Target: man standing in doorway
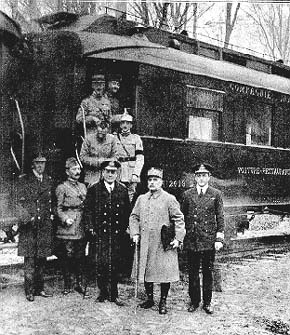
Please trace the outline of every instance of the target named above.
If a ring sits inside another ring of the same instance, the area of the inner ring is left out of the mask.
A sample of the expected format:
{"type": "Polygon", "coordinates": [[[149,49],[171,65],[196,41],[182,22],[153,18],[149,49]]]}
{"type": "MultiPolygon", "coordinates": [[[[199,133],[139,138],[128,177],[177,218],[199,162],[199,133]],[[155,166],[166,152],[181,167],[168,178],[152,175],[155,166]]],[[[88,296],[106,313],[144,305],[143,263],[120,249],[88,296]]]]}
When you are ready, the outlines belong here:
{"type": "Polygon", "coordinates": [[[119,306],[124,306],[123,302],[118,297],[118,278],[121,272],[122,258],[122,254],[121,245],[127,229],[130,212],[130,205],[128,193],[126,187],[116,181],[117,175],[117,171],[120,166],[119,162],[115,160],[104,160],[101,165],[102,175],[102,179],[97,183],[88,189],[84,210],[84,217],[94,237],[95,249],[95,255],[97,282],[100,292],[97,302],[103,302],[107,300],[115,303],[119,306]]]}
{"type": "Polygon", "coordinates": [[[207,314],[213,314],[213,308],[211,304],[212,297],[213,275],[213,270],[215,255],[215,251],[219,250],[223,247],[224,235],[224,221],[223,204],[221,192],[208,184],[210,179],[212,168],[209,164],[199,164],[194,167],[196,186],[185,192],[183,198],[181,208],[185,217],[186,229],[186,236],[184,242],[184,248],[188,253],[189,283],[189,294],[191,301],[188,311],[193,312],[197,310],[201,301],[201,293],[199,271],[201,263],[202,265],[203,282],[202,286],[203,296],[203,308],[207,314]]]}
{"type": "Polygon", "coordinates": [[[16,209],[19,220],[19,233],[18,256],[24,256],[24,282],[26,297],[28,301],[34,301],[34,296],[40,296],[45,298],[53,296],[44,291],[44,270],[47,257],[52,255],[53,245],[53,226],[52,221],[53,217],[52,204],[52,180],[45,172],[46,159],[43,155],[39,154],[32,160],[32,172],[26,175],[20,177],[19,184],[17,188],[17,205],[16,209]]]}
{"type": "Polygon", "coordinates": [[[153,287],[154,283],[161,283],[161,295],[159,305],[159,314],[167,314],[166,301],[171,282],[179,281],[178,255],[177,249],[183,241],[185,232],[183,216],[176,198],[162,189],[163,177],[163,170],[156,168],[151,168],[148,172],[148,186],[149,192],[139,196],[130,217],[130,234],[134,243],[138,244],[140,239],[140,253],[139,280],[144,283],[147,296],[147,300],[140,305],[141,308],[148,309],[154,305],[153,294],[153,287]],[[174,224],[173,235],[169,250],[165,250],[162,244],[161,235],[162,225],[170,226],[174,224]]]}

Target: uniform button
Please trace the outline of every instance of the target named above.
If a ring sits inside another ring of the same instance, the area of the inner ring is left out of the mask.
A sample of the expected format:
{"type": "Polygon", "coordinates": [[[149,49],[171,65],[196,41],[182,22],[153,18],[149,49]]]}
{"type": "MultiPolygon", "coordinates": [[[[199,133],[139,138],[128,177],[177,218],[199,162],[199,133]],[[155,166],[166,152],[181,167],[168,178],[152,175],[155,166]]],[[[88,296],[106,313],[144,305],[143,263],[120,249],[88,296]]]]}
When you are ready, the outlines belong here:
{"type": "Polygon", "coordinates": [[[204,222],[207,223],[207,221],[204,222]]]}
{"type": "Polygon", "coordinates": [[[37,208],[37,211],[40,211],[40,208],[37,208]]]}
{"type": "Polygon", "coordinates": [[[40,218],[42,217],[38,216],[38,220],[42,219],[40,218]]]}
{"type": "Polygon", "coordinates": [[[196,220],[195,222],[194,220],[194,224],[197,224],[196,220]]]}
{"type": "Polygon", "coordinates": [[[120,214],[116,213],[116,217],[117,216],[120,214]]]}
{"type": "Polygon", "coordinates": [[[102,230],[106,233],[106,229],[102,230]]]}
{"type": "Polygon", "coordinates": [[[53,201],[49,200],[49,204],[50,203],[53,201]]]}
{"type": "Polygon", "coordinates": [[[117,233],[118,233],[118,230],[114,231],[117,233]]]}
{"type": "Polygon", "coordinates": [[[118,204],[115,206],[120,207],[120,205],[118,204]]]}
{"type": "Polygon", "coordinates": [[[106,222],[108,221],[103,221],[104,224],[108,223],[106,222]]]}
{"type": "Polygon", "coordinates": [[[118,222],[120,221],[115,221],[116,224],[120,223],[118,222]]]}
{"type": "Polygon", "coordinates": [[[197,215],[194,215],[194,217],[197,217],[197,215]]]}
{"type": "Polygon", "coordinates": [[[142,232],[143,231],[146,229],[142,228],[142,232]]]}
{"type": "Polygon", "coordinates": [[[104,216],[108,215],[106,214],[108,213],[104,212],[104,216]]]}

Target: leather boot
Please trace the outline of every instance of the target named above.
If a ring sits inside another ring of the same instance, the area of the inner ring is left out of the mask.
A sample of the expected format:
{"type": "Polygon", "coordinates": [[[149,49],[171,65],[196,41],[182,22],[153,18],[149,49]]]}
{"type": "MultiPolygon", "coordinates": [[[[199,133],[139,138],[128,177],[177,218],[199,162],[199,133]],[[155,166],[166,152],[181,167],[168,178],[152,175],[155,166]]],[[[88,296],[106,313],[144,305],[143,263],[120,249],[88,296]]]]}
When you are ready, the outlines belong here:
{"type": "Polygon", "coordinates": [[[153,283],[151,283],[145,282],[144,284],[147,296],[147,300],[138,306],[144,309],[148,309],[154,306],[153,293],[153,283]]]}
{"type": "Polygon", "coordinates": [[[165,297],[161,297],[159,305],[159,314],[167,314],[166,299],[165,297]]]}

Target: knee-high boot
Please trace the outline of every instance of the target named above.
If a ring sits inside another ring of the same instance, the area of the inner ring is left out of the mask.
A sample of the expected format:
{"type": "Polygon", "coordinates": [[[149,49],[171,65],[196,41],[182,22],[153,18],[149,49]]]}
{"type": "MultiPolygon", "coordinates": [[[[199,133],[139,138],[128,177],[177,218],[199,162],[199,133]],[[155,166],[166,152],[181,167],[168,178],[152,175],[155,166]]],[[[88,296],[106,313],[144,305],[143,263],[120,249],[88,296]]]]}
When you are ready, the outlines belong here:
{"type": "Polygon", "coordinates": [[[167,314],[166,300],[168,295],[168,292],[170,287],[170,283],[161,283],[161,294],[159,306],[159,314],[167,314]]]}
{"type": "Polygon", "coordinates": [[[146,309],[150,308],[154,305],[153,294],[153,283],[151,282],[145,282],[144,284],[146,292],[147,298],[147,300],[139,305],[142,308],[146,309]]]}

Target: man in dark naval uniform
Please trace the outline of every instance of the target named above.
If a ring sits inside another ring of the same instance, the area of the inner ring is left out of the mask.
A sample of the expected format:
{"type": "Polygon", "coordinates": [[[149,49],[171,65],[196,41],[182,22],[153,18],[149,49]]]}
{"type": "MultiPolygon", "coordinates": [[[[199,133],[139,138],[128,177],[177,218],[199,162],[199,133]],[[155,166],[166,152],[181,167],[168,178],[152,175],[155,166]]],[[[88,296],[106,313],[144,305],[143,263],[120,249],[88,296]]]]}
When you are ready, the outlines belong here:
{"type": "Polygon", "coordinates": [[[87,192],[85,184],[78,182],[80,177],[81,169],[79,164],[75,157],[71,157],[66,160],[66,173],[68,177],[66,181],[65,181],[56,188],[57,205],[57,213],[59,220],[56,235],[58,242],[57,255],[60,260],[64,279],[64,289],[63,294],[66,295],[70,293],[72,289],[84,295],[84,298],[89,297],[82,285],[86,241],[85,238],[85,228],[82,219],[83,205],[87,192]],[[73,274],[75,277],[75,286],[73,282],[73,274]]]}
{"type": "Polygon", "coordinates": [[[203,163],[194,167],[196,186],[186,191],[183,197],[181,208],[185,217],[186,231],[186,235],[184,241],[184,248],[188,253],[189,283],[189,295],[192,301],[187,311],[192,312],[196,311],[201,300],[201,294],[199,272],[201,262],[202,265],[203,283],[202,287],[203,295],[203,308],[207,314],[213,314],[213,309],[211,303],[212,297],[213,275],[213,270],[215,255],[215,251],[219,250],[223,247],[224,233],[224,220],[222,196],[220,191],[208,185],[212,169],[211,165],[203,163]]]}
{"type": "Polygon", "coordinates": [[[51,297],[52,295],[44,291],[44,270],[46,258],[52,255],[53,245],[53,226],[52,221],[53,217],[52,204],[52,180],[45,172],[46,159],[43,155],[39,155],[32,160],[32,172],[23,176],[19,179],[17,199],[17,213],[19,220],[19,233],[18,256],[24,256],[24,282],[26,297],[28,301],[34,301],[34,296],[51,297]]]}
{"type": "Polygon", "coordinates": [[[120,168],[120,163],[113,159],[106,160],[101,164],[102,176],[101,180],[88,189],[87,197],[85,201],[84,214],[84,218],[87,222],[94,236],[95,242],[95,255],[97,279],[97,283],[100,290],[99,296],[96,301],[103,303],[106,299],[120,306],[124,304],[118,299],[118,290],[117,286],[119,273],[121,273],[122,255],[121,245],[127,229],[130,212],[130,204],[128,192],[126,187],[116,181],[118,168],[120,168]]]}

